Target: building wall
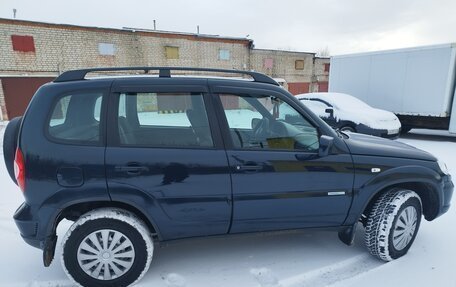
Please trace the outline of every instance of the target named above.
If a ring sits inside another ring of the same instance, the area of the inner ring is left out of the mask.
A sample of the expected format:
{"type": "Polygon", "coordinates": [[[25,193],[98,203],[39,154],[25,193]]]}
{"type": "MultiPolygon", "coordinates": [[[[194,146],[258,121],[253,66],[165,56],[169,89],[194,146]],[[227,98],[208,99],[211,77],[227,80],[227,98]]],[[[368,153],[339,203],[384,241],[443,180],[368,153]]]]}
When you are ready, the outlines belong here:
{"type": "Polygon", "coordinates": [[[66,70],[88,67],[111,66],[186,66],[232,68],[243,69],[248,63],[250,40],[226,40],[184,35],[180,36],[173,34],[146,32],[136,32],[125,30],[80,27],[67,25],[56,25],[40,23],[0,19],[0,72],[4,73],[29,72],[44,72],[57,74],[66,70]],[[25,35],[33,37],[35,44],[35,52],[25,52],[13,51],[11,35],[25,35]],[[113,44],[115,48],[115,55],[100,55],[98,45],[101,43],[113,44]],[[165,46],[172,46],[179,47],[179,59],[166,59],[165,46]],[[230,61],[218,60],[219,49],[226,49],[231,51],[231,57],[230,61]]]}
{"type": "Polygon", "coordinates": [[[260,71],[275,78],[282,78],[290,85],[284,84],[294,93],[316,91],[321,90],[328,78],[328,73],[324,71],[324,66],[330,59],[316,58],[314,53],[253,49],[253,41],[245,38],[232,38],[206,35],[156,31],[140,31],[52,24],[0,18],[0,80],[10,77],[19,79],[3,81],[3,90],[0,84],[0,106],[4,120],[10,115],[8,105],[15,108],[12,114],[17,115],[17,101],[30,98],[34,92],[30,90],[27,95],[13,93],[22,85],[27,85],[27,77],[40,77],[45,80],[67,70],[91,67],[142,66],[183,66],[248,70],[260,71]],[[33,37],[33,51],[14,51],[12,35],[33,37]],[[168,59],[165,47],[178,47],[178,59],[168,59]],[[106,44],[113,49],[106,55],[100,52],[99,44],[106,44]],[[229,51],[229,59],[221,59],[220,50],[229,51]],[[302,69],[296,69],[296,61],[302,61],[303,65],[302,69]]]}
{"type": "Polygon", "coordinates": [[[5,99],[5,97],[2,84],[2,80],[0,78],[0,121],[8,119],[6,108],[5,99]]]}
{"type": "Polygon", "coordinates": [[[319,57],[315,58],[315,63],[314,68],[315,80],[314,91],[317,92],[327,92],[328,90],[329,76],[330,62],[330,58],[317,58],[319,57]]]}
{"type": "Polygon", "coordinates": [[[252,49],[250,55],[250,69],[264,73],[272,77],[287,79],[287,82],[310,82],[313,74],[313,61],[315,54],[311,53],[287,51],[252,49]],[[295,68],[295,63],[300,60],[304,61],[304,67],[301,71],[295,68]],[[268,59],[272,60],[272,68],[267,67],[267,63],[268,59]]]}

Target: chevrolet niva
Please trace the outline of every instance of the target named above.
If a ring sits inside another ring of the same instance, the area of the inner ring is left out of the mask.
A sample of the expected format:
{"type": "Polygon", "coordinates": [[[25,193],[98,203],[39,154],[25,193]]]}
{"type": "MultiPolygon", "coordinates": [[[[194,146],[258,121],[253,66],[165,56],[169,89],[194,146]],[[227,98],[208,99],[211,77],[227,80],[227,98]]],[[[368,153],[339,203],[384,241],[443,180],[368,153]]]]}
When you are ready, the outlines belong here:
{"type": "Polygon", "coordinates": [[[62,219],[75,221],[63,239],[62,265],[69,277],[82,286],[128,286],[138,281],[148,270],[156,242],[192,237],[320,227],[337,230],[340,239],[349,246],[353,243],[356,227],[360,221],[365,229],[365,243],[371,254],[388,262],[406,254],[416,237],[422,217],[430,221],[445,213],[449,208],[454,187],[445,165],[430,154],[402,143],[371,136],[335,131],[268,76],[254,72],[228,70],[167,67],[127,67],[67,71],[38,90],[31,101],[24,116],[10,121],[4,135],[4,157],[9,174],[23,192],[25,200],[13,216],[24,240],[29,244],[43,250],[43,264],[48,267],[53,259],[57,240],[56,227],[62,219]],[[123,73],[122,76],[99,76],[107,72],[123,73]],[[224,77],[209,77],[209,73],[221,73],[224,77]],[[131,75],[135,71],[145,71],[144,75],[131,75]],[[239,74],[242,78],[229,78],[230,74],[239,74]],[[87,73],[96,73],[97,77],[88,78],[87,73]],[[196,76],[196,72],[204,72],[207,76],[196,76]]]}

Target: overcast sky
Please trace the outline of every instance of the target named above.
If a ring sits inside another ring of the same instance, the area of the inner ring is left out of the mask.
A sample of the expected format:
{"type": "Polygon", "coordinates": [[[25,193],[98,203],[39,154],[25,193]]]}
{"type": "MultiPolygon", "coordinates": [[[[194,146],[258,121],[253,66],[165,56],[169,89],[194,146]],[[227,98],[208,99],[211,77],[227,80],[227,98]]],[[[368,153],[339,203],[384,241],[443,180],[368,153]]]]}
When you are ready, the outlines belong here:
{"type": "Polygon", "coordinates": [[[124,27],[153,28],[153,20],[157,20],[157,29],[173,31],[194,32],[199,24],[201,33],[240,37],[248,37],[254,40],[255,47],[315,52],[328,48],[331,55],[452,42],[456,42],[456,0],[313,0],[280,0],[224,0],[198,0],[194,1],[176,0],[159,1],[149,0],[106,1],[102,0],[0,0],[0,18],[13,18],[13,8],[17,9],[17,19],[92,26],[120,28],[124,27]]]}

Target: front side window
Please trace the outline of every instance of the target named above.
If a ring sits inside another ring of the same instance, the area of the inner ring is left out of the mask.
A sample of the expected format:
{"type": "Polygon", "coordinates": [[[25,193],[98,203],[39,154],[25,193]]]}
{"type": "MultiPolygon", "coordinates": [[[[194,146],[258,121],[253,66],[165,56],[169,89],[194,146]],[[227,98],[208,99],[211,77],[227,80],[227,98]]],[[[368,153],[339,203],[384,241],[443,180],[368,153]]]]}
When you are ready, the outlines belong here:
{"type": "Polygon", "coordinates": [[[314,152],[318,150],[319,144],[319,138],[317,129],[304,117],[295,109],[287,103],[276,97],[270,96],[234,95],[221,94],[220,96],[229,128],[233,143],[236,148],[247,149],[288,150],[298,150],[314,152]]]}
{"type": "Polygon", "coordinates": [[[119,95],[118,116],[118,124],[119,140],[121,145],[129,145],[155,147],[213,147],[213,142],[202,93],[125,93],[119,95]]]}
{"type": "Polygon", "coordinates": [[[48,135],[53,139],[70,143],[75,143],[85,145],[93,145],[99,143],[100,139],[100,123],[102,99],[102,93],[81,93],[79,94],[67,95],[60,98],[54,106],[47,128],[48,135]]]}

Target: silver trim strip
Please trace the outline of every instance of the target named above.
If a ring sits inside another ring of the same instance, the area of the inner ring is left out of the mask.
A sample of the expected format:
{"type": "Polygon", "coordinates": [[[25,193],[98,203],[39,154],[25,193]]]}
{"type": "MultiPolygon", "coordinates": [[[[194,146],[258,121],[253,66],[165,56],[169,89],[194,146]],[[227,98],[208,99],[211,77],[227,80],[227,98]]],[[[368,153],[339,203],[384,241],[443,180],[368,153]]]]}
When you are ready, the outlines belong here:
{"type": "Polygon", "coordinates": [[[344,191],[331,191],[333,192],[328,192],[328,196],[333,196],[344,195],[347,193],[344,191]]]}

